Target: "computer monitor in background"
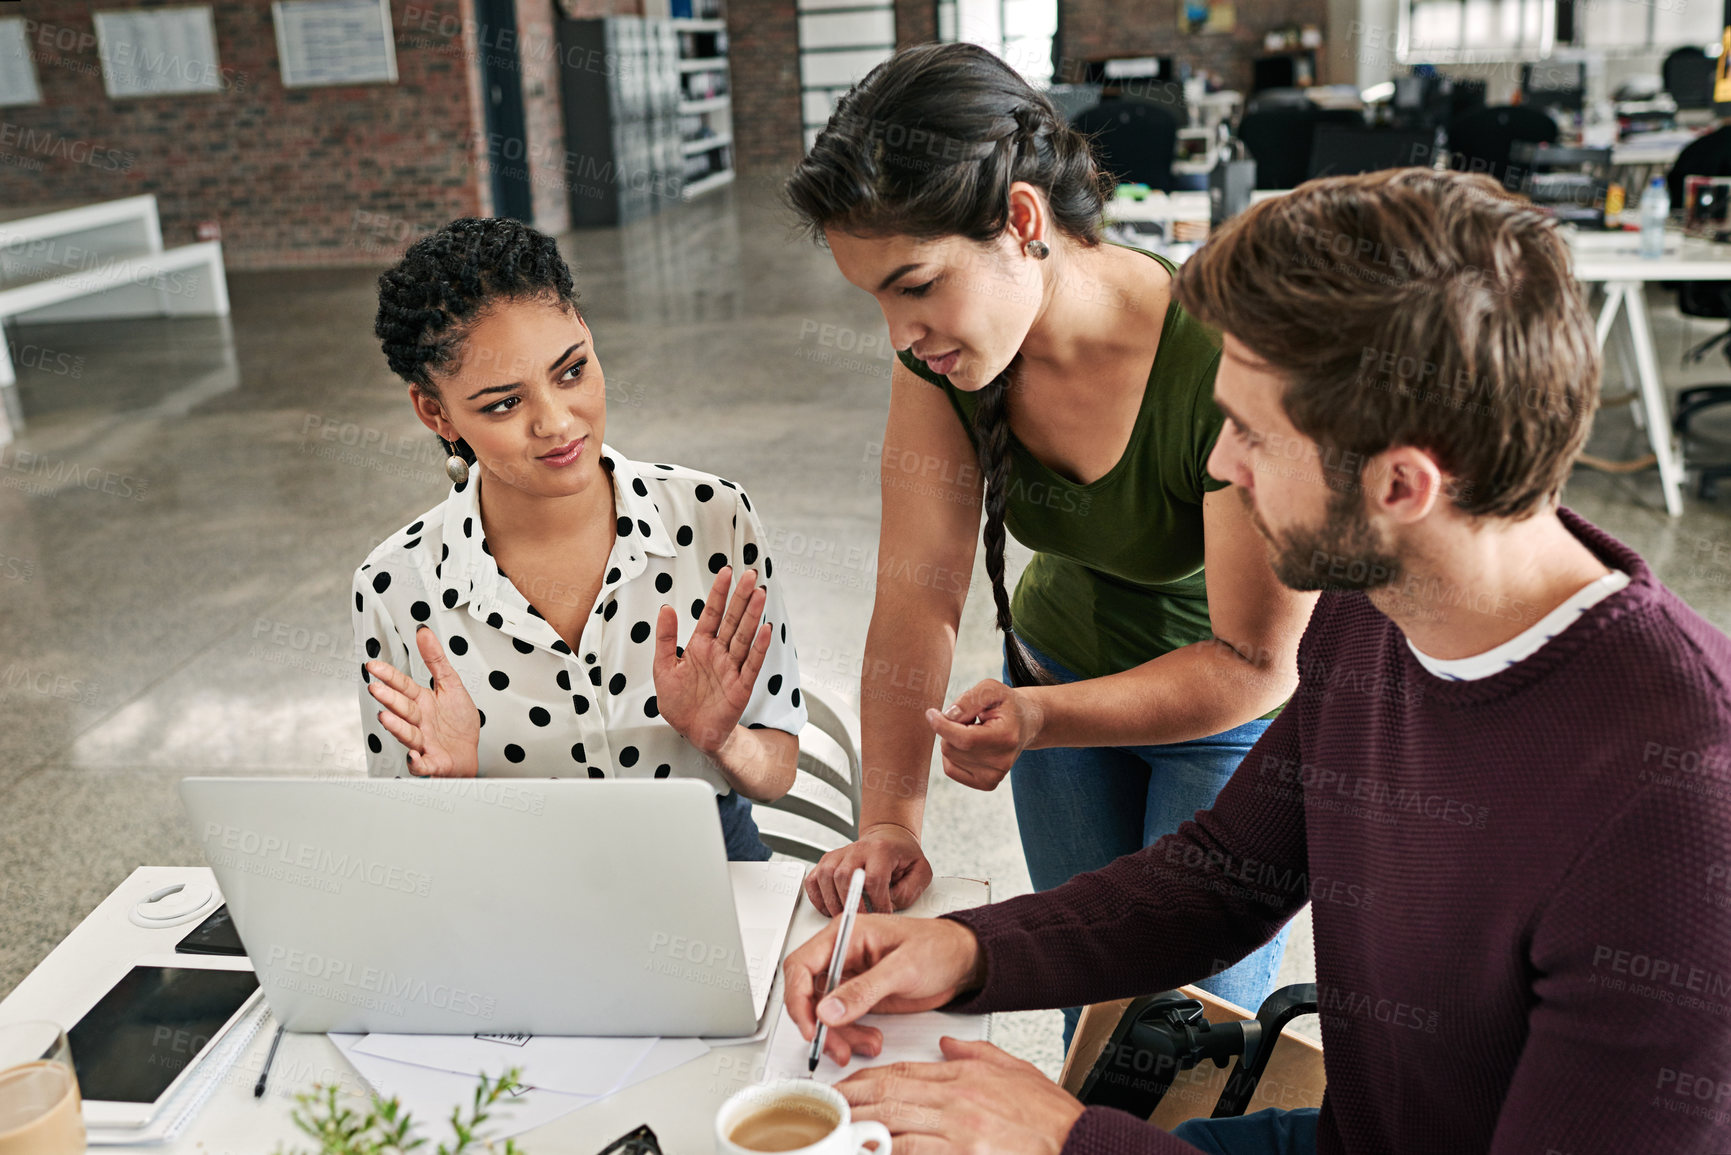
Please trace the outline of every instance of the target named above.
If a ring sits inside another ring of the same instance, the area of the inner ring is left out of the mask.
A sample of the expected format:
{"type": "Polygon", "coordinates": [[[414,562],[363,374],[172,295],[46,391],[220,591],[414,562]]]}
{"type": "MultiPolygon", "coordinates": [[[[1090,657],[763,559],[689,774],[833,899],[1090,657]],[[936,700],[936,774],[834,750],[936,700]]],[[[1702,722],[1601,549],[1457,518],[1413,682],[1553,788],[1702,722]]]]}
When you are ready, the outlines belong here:
{"type": "Polygon", "coordinates": [[[1173,58],[1169,56],[1144,56],[1140,57],[1105,58],[1085,62],[1081,82],[1109,86],[1133,86],[1138,83],[1174,81],[1180,79],[1176,74],[1173,58]]]}
{"type": "Polygon", "coordinates": [[[1378,129],[1323,124],[1315,126],[1308,174],[1311,178],[1337,176],[1405,167],[1430,167],[1435,161],[1435,133],[1429,130],[1411,129],[1378,129]]]}
{"type": "Polygon", "coordinates": [[[1522,64],[1521,94],[1523,103],[1542,108],[1554,108],[1569,112],[1580,112],[1583,107],[1587,83],[1587,66],[1585,61],[1551,61],[1522,64]]]}

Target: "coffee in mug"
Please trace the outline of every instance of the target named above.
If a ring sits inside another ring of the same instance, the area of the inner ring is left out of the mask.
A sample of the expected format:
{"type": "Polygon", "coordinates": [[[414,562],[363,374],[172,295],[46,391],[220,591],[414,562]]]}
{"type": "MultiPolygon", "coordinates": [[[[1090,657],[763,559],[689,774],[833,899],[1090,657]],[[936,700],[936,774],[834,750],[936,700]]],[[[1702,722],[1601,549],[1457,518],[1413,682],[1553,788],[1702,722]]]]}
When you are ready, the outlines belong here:
{"type": "Polygon", "coordinates": [[[840,1115],[826,1104],[808,1099],[787,1098],[766,1103],[733,1125],[729,1139],[738,1146],[755,1152],[789,1152],[815,1144],[829,1136],[840,1124],[840,1115]]]}
{"type": "Polygon", "coordinates": [[[761,1153],[798,1153],[802,1155],[862,1155],[869,1150],[877,1155],[890,1155],[891,1137],[887,1127],[875,1121],[853,1122],[848,1101],[834,1088],[811,1079],[786,1079],[743,1088],[722,1105],[715,1122],[717,1155],[757,1155],[761,1153]]]}

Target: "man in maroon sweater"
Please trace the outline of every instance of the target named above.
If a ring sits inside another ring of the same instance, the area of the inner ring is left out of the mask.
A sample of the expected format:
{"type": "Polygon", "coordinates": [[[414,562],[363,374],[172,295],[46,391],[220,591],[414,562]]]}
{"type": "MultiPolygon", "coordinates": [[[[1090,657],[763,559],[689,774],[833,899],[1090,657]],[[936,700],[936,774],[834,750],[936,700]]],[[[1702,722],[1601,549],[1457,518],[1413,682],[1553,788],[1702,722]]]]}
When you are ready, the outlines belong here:
{"type": "Polygon", "coordinates": [[[1031,1067],[986,1044],[945,1042],[949,1062],[865,1071],[840,1084],[860,1116],[898,1131],[897,1152],[1320,1152],[1324,1155],[1715,1155],[1731,1148],[1731,641],[1660,584],[1637,554],[1556,504],[1598,394],[1596,339],[1561,238],[1542,214],[1481,179],[1409,169],[1317,182],[1257,206],[1220,231],[1180,273],[1178,299],[1225,334],[1216,397],[1228,420],[1208,467],[1240,487],[1287,585],[1325,591],[1300,648],[1300,688],[1211,808],[1153,846],[1055,889],[929,921],[862,915],[853,935],[848,981],[818,1004],[834,925],[788,957],[786,1005],[808,1039],[820,1014],[838,1062],[881,1045],[859,1015],[942,1007],[971,1012],[1056,1007],[1144,994],[1192,982],[1251,952],[1311,901],[1328,1087],[1320,1112],[1261,1112],[1239,1120],[1191,1121],[1171,1135],[1119,1111],[1083,1107],[1031,1067]]]}

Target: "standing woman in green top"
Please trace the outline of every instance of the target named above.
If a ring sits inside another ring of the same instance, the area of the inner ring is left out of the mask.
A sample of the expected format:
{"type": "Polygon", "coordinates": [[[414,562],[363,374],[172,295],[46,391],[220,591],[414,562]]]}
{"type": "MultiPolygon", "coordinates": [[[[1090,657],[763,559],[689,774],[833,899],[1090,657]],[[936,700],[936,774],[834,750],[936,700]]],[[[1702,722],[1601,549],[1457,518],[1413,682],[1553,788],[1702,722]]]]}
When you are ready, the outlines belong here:
{"type": "MultiPolygon", "coordinates": [[[[867,895],[877,908],[909,905],[932,879],[919,839],[933,733],[950,777],[987,791],[1009,774],[1032,881],[1042,891],[1150,843],[1207,806],[1297,684],[1296,649],[1315,597],[1286,590],[1276,579],[1246,503],[1205,469],[1223,420],[1211,397],[1221,341],[1173,303],[1169,261],[1100,240],[1105,189],[1087,144],[1044,97],[989,51],[959,43],[907,48],[873,70],[846,95],[787,185],[786,197],[811,235],[827,244],[843,277],[876,297],[898,351],[884,442],[879,576],[862,677],[863,792],[860,841],[826,855],[807,883],[812,902],[833,915],[855,866],[867,870],[867,895]],[[1005,683],[986,681],[942,709],[984,504],[986,560],[1006,655],[1005,683]],[[1035,551],[1011,602],[1004,585],[1004,530],[1035,551]]],[[[1272,986],[1284,936],[1202,986],[1253,1010],[1272,986]]]]}

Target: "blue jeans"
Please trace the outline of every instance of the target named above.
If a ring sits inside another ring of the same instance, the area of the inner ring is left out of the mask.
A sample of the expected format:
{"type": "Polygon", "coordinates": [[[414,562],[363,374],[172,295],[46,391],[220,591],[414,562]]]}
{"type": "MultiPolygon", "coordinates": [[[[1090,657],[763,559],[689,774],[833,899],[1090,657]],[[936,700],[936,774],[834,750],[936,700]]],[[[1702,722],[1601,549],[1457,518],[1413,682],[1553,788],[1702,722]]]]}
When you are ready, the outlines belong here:
{"type": "Polygon", "coordinates": [[[1315,1107],[1291,1110],[1267,1109],[1246,1116],[1216,1119],[1192,1119],[1181,1124],[1171,1132],[1173,1136],[1193,1145],[1209,1155],[1314,1155],[1317,1148],[1316,1135],[1319,1111],[1315,1107]]]}
{"type": "MultiPolygon", "coordinates": [[[[1132,747],[1056,748],[1024,751],[1015,762],[1010,777],[1021,840],[1034,887],[1041,892],[1059,886],[1077,874],[1097,870],[1156,841],[1208,807],[1270,722],[1255,720],[1208,737],[1180,743],[1132,747]]],[[[1284,926],[1276,938],[1229,968],[1195,984],[1254,1013],[1274,987],[1288,932],[1284,926]]],[[[1079,681],[1076,675],[1037,651],[1040,662],[1061,682],[1079,681]]],[[[1067,1049],[1081,1008],[1066,1008],[1064,1040],[1067,1049]]]]}
{"type": "Polygon", "coordinates": [[[764,861],[770,859],[772,851],[762,840],[753,816],[751,803],[736,790],[724,795],[717,795],[717,804],[727,858],[731,861],[764,861]]]}

